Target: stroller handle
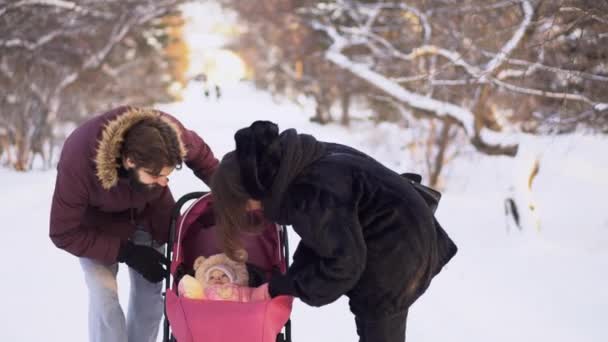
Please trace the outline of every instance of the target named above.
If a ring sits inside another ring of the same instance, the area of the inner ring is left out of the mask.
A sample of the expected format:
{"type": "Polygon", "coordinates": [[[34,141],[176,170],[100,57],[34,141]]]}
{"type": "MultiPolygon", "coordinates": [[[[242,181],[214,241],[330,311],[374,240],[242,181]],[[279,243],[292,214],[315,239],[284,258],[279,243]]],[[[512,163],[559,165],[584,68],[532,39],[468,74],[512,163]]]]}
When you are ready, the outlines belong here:
{"type": "MultiPolygon", "coordinates": [[[[172,249],[175,238],[176,223],[181,214],[181,210],[185,203],[192,200],[200,198],[210,192],[192,192],[182,196],[176,203],[172,210],[171,216],[169,233],[167,246],[166,251],[166,256],[169,260],[171,257],[172,249]]],[[[170,282],[170,273],[168,272],[166,279],[167,288],[169,288],[170,282]]]]}
{"type": "Polygon", "coordinates": [[[175,222],[180,215],[183,205],[187,202],[194,199],[197,199],[209,193],[210,192],[206,192],[202,191],[203,192],[192,192],[184,195],[177,201],[172,210],[171,219],[171,223],[175,222]]]}
{"type": "MultiPolygon", "coordinates": [[[[170,259],[171,258],[172,246],[175,239],[175,235],[176,223],[181,214],[181,210],[185,203],[191,200],[197,199],[209,193],[210,192],[192,192],[184,195],[177,201],[172,210],[170,224],[167,248],[166,251],[166,257],[170,259]]],[[[167,274],[167,285],[169,282],[169,274],[167,274]]]]}
{"type": "MultiPolygon", "coordinates": [[[[202,192],[192,192],[182,196],[175,204],[172,210],[171,216],[169,233],[167,246],[165,251],[166,258],[170,260],[171,256],[175,233],[176,223],[181,214],[181,210],[185,203],[192,200],[200,198],[210,192],[202,192]]],[[[166,304],[165,307],[165,313],[163,335],[163,341],[170,341],[171,336],[170,335],[170,329],[169,324],[166,313],[166,304]]],[[[168,269],[165,276],[165,293],[170,290],[171,280],[171,274],[168,269]]]]}

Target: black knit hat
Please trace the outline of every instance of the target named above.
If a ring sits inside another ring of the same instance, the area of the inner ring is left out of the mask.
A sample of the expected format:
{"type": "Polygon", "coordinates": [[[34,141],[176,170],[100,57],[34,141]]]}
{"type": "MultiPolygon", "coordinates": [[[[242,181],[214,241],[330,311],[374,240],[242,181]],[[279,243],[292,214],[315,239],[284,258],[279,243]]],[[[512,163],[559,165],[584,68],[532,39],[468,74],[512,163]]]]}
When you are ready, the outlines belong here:
{"type": "Polygon", "coordinates": [[[239,163],[243,184],[248,193],[255,199],[262,199],[269,191],[279,166],[281,157],[281,146],[278,134],[279,130],[277,125],[269,121],[255,121],[248,127],[238,130],[235,134],[236,152],[239,163]]]}

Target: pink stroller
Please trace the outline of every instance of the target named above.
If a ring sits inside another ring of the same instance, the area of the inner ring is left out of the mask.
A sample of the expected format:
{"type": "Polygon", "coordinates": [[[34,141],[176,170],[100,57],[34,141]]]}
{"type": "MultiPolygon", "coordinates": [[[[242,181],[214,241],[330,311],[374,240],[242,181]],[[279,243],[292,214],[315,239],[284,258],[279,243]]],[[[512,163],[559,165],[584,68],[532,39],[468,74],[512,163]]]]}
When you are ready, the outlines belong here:
{"type": "MultiPolygon", "coordinates": [[[[178,296],[177,283],[184,270],[193,264],[195,258],[201,255],[207,256],[221,252],[216,239],[212,206],[212,197],[210,193],[197,192],[185,195],[177,202],[172,215],[169,240],[166,254],[171,261],[170,274],[166,277],[164,342],[178,341],[183,342],[276,342],[291,342],[291,328],[289,319],[293,297],[281,296],[269,300],[242,303],[226,301],[198,300],[178,296]],[[180,215],[182,205],[191,200],[195,200],[185,212],[180,215]]],[[[259,281],[266,282],[272,272],[285,272],[288,265],[288,247],[286,229],[271,222],[263,234],[256,236],[243,236],[243,240],[249,256],[247,264],[258,271],[259,281]]]]}

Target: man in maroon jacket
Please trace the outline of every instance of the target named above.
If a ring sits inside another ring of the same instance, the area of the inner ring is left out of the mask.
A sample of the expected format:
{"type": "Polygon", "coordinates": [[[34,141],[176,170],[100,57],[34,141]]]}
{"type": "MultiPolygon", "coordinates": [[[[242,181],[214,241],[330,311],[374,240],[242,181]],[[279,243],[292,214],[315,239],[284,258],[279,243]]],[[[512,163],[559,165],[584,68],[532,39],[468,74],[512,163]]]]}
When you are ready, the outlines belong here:
{"type": "Polygon", "coordinates": [[[91,341],[115,342],[156,341],[163,310],[161,289],[167,261],[162,253],[163,245],[167,242],[170,216],[174,201],[168,186],[168,176],[175,168],[179,169],[183,162],[194,171],[195,175],[207,184],[218,163],[208,145],[195,133],[186,129],[173,117],[159,111],[130,107],[121,107],[94,117],[80,126],[66,139],[60,158],[50,217],[50,238],[56,246],[79,257],[89,291],[89,335],[91,341]],[[127,320],[118,301],[116,277],[119,262],[129,265],[131,289],[127,320]]]}

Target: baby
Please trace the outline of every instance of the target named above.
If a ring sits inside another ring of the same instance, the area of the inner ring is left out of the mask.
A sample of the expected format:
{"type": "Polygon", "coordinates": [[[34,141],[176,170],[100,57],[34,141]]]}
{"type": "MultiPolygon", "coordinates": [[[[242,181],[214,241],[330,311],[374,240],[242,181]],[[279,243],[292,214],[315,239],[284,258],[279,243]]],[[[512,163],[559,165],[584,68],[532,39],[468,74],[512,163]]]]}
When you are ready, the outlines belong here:
{"type": "Polygon", "coordinates": [[[218,265],[210,268],[207,272],[207,277],[208,284],[213,285],[223,285],[234,282],[234,277],[231,271],[229,271],[224,267],[218,265]]]}
{"type": "Polygon", "coordinates": [[[205,273],[206,285],[203,289],[204,299],[213,300],[221,300],[238,301],[242,302],[249,301],[250,288],[239,284],[242,283],[236,281],[235,271],[231,269],[225,264],[219,264],[210,267],[205,273]]]}
{"type": "Polygon", "coordinates": [[[194,299],[219,300],[228,301],[246,302],[267,299],[265,294],[264,289],[248,287],[249,277],[246,264],[232,260],[222,253],[211,256],[207,258],[201,256],[196,259],[194,263],[194,277],[186,275],[181,279],[178,285],[178,294],[187,298],[194,299]]]}

